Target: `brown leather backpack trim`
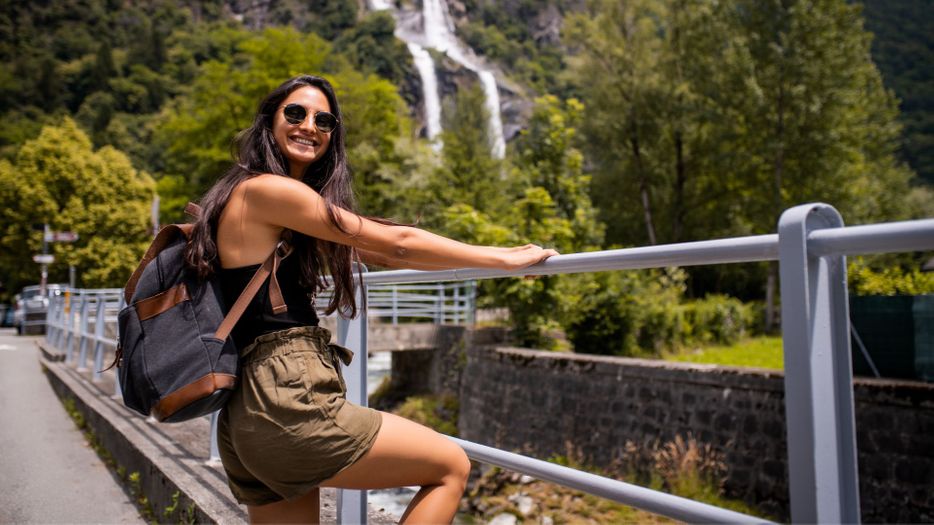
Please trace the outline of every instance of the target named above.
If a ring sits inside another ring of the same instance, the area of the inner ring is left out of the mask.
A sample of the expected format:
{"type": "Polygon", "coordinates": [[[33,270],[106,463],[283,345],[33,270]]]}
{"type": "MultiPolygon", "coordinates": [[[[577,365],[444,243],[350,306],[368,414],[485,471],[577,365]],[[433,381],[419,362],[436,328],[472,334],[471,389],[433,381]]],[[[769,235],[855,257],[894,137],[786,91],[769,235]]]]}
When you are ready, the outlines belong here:
{"type": "Polygon", "coordinates": [[[125,286],[124,292],[125,302],[129,305],[137,284],[143,272],[148,264],[172,241],[179,235],[183,235],[186,239],[189,237],[194,225],[190,224],[171,224],[164,227],[160,230],[125,286]]]}
{"type": "Polygon", "coordinates": [[[183,282],[173,287],[168,289],[156,295],[140,301],[134,304],[138,318],[141,321],[154,317],[170,309],[176,305],[182,302],[190,299],[187,288],[183,282]]]}
{"type": "Polygon", "coordinates": [[[210,373],[191,383],[173,392],[162,399],[152,408],[152,415],[162,422],[180,409],[197,400],[207,396],[218,389],[233,389],[236,383],[236,375],[210,373]]]}

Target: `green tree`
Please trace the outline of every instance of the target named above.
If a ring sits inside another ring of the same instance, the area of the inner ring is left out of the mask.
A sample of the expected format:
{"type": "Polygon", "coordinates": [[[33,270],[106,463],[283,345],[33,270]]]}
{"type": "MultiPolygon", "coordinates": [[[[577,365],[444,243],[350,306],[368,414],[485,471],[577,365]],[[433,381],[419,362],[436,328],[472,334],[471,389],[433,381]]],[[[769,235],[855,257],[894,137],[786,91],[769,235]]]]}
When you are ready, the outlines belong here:
{"type": "Polygon", "coordinates": [[[323,75],[331,81],[341,103],[347,135],[347,145],[352,164],[358,156],[362,161],[359,169],[353,165],[355,176],[368,184],[354,186],[363,200],[374,208],[369,213],[384,213],[386,205],[376,193],[387,186],[379,159],[389,162],[402,162],[394,141],[409,134],[410,125],[405,114],[405,105],[392,84],[373,75],[359,73],[347,66],[340,56],[333,53],[330,45],[315,34],[302,35],[290,28],[270,28],[240,41],[237,53],[228,60],[210,60],[201,65],[200,74],[189,90],[173,102],[158,133],[159,143],[166,145],[167,159],[165,173],[180,175],[191,184],[189,193],[193,198],[208,187],[231,163],[230,141],[236,132],[249,126],[261,98],[287,78],[306,73],[323,75]]]}
{"type": "Polygon", "coordinates": [[[502,163],[491,155],[491,142],[487,127],[488,113],[484,106],[484,96],[478,84],[458,91],[453,100],[448,100],[445,116],[444,129],[440,136],[443,146],[440,165],[433,175],[426,194],[422,195],[422,202],[430,225],[439,227],[446,232],[442,223],[438,222],[443,209],[455,204],[466,204],[478,211],[497,216],[505,203],[503,188],[508,185],[503,176],[502,163]]]}
{"type": "MultiPolygon", "coordinates": [[[[469,185],[457,186],[449,182],[444,198],[455,199],[462,195],[462,200],[444,210],[442,216],[445,231],[456,238],[475,243],[495,245],[517,245],[532,242],[568,253],[598,249],[602,243],[604,227],[596,218],[596,211],[589,197],[590,177],[582,173],[583,156],[576,146],[577,125],[581,122],[585,107],[574,98],[563,103],[551,95],[537,99],[528,128],[516,142],[511,179],[521,186],[515,189],[502,180],[494,181],[494,188],[510,205],[479,209],[471,203],[470,198],[476,198],[477,189],[469,185]]],[[[522,279],[506,279],[484,282],[483,292],[492,298],[493,303],[503,305],[509,309],[514,339],[518,344],[540,348],[551,348],[554,344],[548,332],[560,326],[558,319],[559,304],[563,297],[558,288],[559,276],[549,276],[532,280],[522,279]]],[[[480,130],[485,129],[485,119],[477,119],[480,130]]],[[[439,187],[431,194],[441,193],[443,189],[439,187]]],[[[445,150],[451,146],[445,141],[445,150]]],[[[466,155],[461,162],[467,164],[466,155]]]]}
{"type": "MultiPolygon", "coordinates": [[[[602,0],[591,3],[588,13],[568,18],[566,37],[578,52],[569,59],[584,101],[602,111],[590,113],[583,130],[594,171],[596,195],[612,243],[636,244],[773,232],[780,211],[796,203],[821,200],[837,206],[849,223],[905,216],[896,204],[906,196],[911,173],[895,160],[898,137],[896,100],[885,90],[869,54],[870,35],[862,29],[859,7],[840,0],[781,0],[717,3],[688,0],[622,3],[602,0]]],[[[724,272],[747,272],[733,269],[692,270],[692,276],[717,275],[706,282],[747,282],[748,277],[723,279],[724,272]]],[[[756,269],[751,279],[775,283],[756,269]]]]}
{"type": "Polygon", "coordinates": [[[134,169],[126,155],[110,147],[94,150],[89,137],[69,118],[65,118],[58,126],[44,126],[38,138],[27,142],[18,153],[15,163],[0,162],[0,271],[5,276],[7,288],[14,291],[23,285],[38,282],[38,269],[30,257],[41,249],[41,231],[33,230],[32,225],[48,223],[54,231],[76,231],[80,239],[74,243],[53,243],[51,251],[57,259],[49,268],[50,281],[66,281],[69,263],[78,268],[78,285],[85,287],[118,287],[123,285],[137,264],[151,237],[148,221],[150,204],[155,186],[149,176],[134,169]]]}

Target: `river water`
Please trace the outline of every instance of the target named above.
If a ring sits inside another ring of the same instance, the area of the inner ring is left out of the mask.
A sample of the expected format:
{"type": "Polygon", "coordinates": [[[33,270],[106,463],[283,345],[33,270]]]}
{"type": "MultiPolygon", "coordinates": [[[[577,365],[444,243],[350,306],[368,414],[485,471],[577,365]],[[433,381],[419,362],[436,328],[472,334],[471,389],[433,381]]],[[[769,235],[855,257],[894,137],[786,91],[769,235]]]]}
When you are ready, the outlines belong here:
{"type": "MultiPolygon", "coordinates": [[[[368,503],[375,508],[382,508],[397,519],[401,517],[406,507],[420,487],[414,486],[380,490],[368,490],[368,503]]],[[[391,371],[391,352],[377,352],[370,355],[367,362],[367,391],[372,392],[380,385],[384,377],[388,377],[391,371]]],[[[476,522],[465,516],[455,516],[454,524],[471,524],[476,522]]]]}

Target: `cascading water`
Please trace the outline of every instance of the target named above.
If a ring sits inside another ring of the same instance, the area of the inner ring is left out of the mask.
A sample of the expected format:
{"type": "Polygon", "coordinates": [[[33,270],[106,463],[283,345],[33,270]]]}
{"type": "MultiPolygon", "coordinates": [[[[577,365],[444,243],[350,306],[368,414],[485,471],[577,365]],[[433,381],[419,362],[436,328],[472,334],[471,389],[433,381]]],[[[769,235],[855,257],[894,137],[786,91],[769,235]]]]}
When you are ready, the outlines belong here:
{"type": "Polygon", "coordinates": [[[485,105],[490,117],[489,126],[491,135],[493,142],[491,151],[494,158],[501,159],[505,157],[505,143],[500,112],[499,95],[498,89],[494,75],[489,71],[481,69],[478,73],[485,95],[485,105]]]}
{"type": "Polygon", "coordinates": [[[451,59],[478,74],[485,95],[487,111],[489,115],[488,131],[492,139],[491,150],[495,158],[502,158],[505,153],[505,141],[503,135],[499,103],[499,96],[495,78],[491,72],[482,68],[473,60],[469,58],[454,35],[453,24],[447,10],[447,4],[442,0],[423,0],[423,29],[427,46],[446,53],[451,59]]]}
{"type": "MultiPolygon", "coordinates": [[[[481,67],[472,52],[466,51],[455,37],[453,25],[445,0],[423,0],[421,35],[400,30],[396,30],[396,36],[407,43],[422,81],[425,103],[428,139],[434,139],[441,130],[440,101],[437,88],[437,80],[433,62],[424,47],[432,48],[445,53],[448,57],[478,75],[485,97],[485,107],[489,115],[488,130],[492,141],[491,152],[495,158],[503,158],[505,154],[505,144],[499,104],[499,93],[494,75],[488,70],[481,67]]],[[[374,10],[393,9],[388,0],[369,0],[370,8],[374,10]]],[[[441,145],[435,141],[436,147],[441,145]]]]}
{"type": "Polygon", "coordinates": [[[410,41],[407,45],[413,57],[415,65],[421,78],[423,87],[423,97],[425,102],[426,124],[427,138],[431,140],[438,150],[441,146],[440,141],[434,141],[441,131],[441,108],[437,85],[437,79],[433,60],[430,55],[424,48],[410,41]]]}

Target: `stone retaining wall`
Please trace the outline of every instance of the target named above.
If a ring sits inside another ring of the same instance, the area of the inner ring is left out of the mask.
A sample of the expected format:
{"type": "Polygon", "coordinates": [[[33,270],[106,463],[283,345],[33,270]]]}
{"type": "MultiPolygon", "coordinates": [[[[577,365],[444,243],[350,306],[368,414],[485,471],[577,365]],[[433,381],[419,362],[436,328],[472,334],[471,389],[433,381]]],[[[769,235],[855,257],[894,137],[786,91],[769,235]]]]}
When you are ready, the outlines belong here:
{"type": "MultiPolygon", "coordinates": [[[[393,382],[419,384],[422,391],[455,392],[460,395],[460,436],[466,439],[543,458],[567,454],[569,442],[593,464],[606,465],[623,458],[627,441],[639,445],[691,435],[701,444],[709,443],[723,455],[727,467],[726,494],[750,502],[778,519],[789,519],[783,381],[781,372],[622,358],[478,346],[469,332],[452,331],[437,352],[393,353],[393,382]]],[[[934,520],[934,385],[901,381],[856,379],[855,388],[862,516],[864,521],[919,522],[934,520]]]]}

